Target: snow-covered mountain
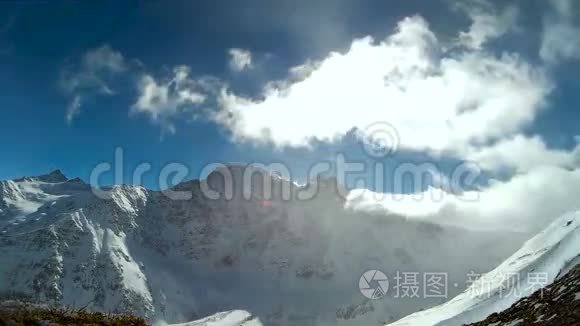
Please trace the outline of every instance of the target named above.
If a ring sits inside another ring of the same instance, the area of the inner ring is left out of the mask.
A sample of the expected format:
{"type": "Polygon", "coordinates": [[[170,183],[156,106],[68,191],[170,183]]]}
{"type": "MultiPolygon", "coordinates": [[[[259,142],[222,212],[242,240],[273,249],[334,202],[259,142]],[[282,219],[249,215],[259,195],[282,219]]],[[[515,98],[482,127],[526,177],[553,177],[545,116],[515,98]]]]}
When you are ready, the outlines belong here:
{"type": "MultiPolygon", "coordinates": [[[[389,325],[393,326],[414,325],[462,325],[479,321],[494,313],[504,311],[522,298],[526,298],[563,277],[571,278],[568,272],[574,269],[580,262],[580,212],[565,215],[557,219],[548,227],[536,236],[526,242],[523,247],[492,271],[483,275],[461,294],[446,303],[427,310],[415,313],[389,325]]],[[[538,307],[542,307],[542,303],[538,302],[538,307]]],[[[578,282],[578,277],[573,280],[578,282]]],[[[519,304],[525,304],[525,300],[519,304]]]]}
{"type": "MultiPolygon", "coordinates": [[[[498,264],[522,243],[524,234],[481,233],[387,216],[356,212],[344,208],[344,201],[333,192],[335,185],[331,179],[318,179],[319,194],[312,200],[283,200],[278,195],[266,202],[261,198],[260,187],[253,188],[251,199],[211,200],[202,194],[200,181],[196,180],[179,184],[173,189],[190,193],[190,199],[172,200],[165,194],[138,186],[120,185],[109,188],[110,198],[101,199],[80,179],[67,179],[59,170],[46,175],[0,182],[0,291],[3,297],[23,296],[33,300],[103,311],[138,313],[152,322],[180,323],[207,317],[206,321],[245,316],[248,322],[270,325],[352,325],[384,323],[438,303],[444,299],[394,298],[388,296],[380,300],[368,300],[358,291],[359,279],[366,270],[377,269],[394,276],[397,271],[428,272],[448,272],[449,296],[459,294],[465,287],[466,275],[472,271],[485,272],[498,264]],[[226,313],[214,314],[221,311],[238,311],[234,314],[226,313]]],[[[207,180],[212,189],[222,192],[219,175],[211,173],[207,180]]],[[[277,186],[290,181],[262,170],[263,175],[277,186]]],[[[240,182],[239,166],[230,166],[235,182],[240,182]]],[[[291,191],[297,191],[298,185],[290,184],[291,191]]]]}

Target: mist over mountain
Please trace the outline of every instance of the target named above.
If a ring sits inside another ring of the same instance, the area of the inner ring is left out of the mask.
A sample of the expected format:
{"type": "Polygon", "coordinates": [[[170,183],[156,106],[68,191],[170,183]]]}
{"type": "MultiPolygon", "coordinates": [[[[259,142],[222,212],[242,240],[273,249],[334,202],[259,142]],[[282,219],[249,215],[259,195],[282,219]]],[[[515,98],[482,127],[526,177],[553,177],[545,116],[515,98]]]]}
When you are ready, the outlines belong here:
{"type": "MultiPolygon", "coordinates": [[[[332,181],[320,182],[317,195],[308,200],[272,198],[265,202],[258,182],[247,200],[234,194],[231,200],[206,198],[198,180],[181,183],[171,190],[191,193],[191,199],[174,201],[161,191],[151,191],[139,186],[117,185],[109,188],[110,198],[102,199],[92,194],[90,186],[78,179],[68,179],[58,171],[45,175],[1,182],[0,246],[4,254],[0,258],[0,291],[6,295],[106,312],[130,312],[145,317],[151,322],[186,322],[219,312],[235,309],[247,311],[267,325],[373,324],[396,319],[446,299],[402,298],[386,297],[379,301],[369,300],[361,294],[357,283],[364,271],[376,269],[393,276],[398,272],[448,272],[449,297],[461,292],[466,286],[466,275],[472,271],[483,272],[490,270],[517,248],[525,238],[519,233],[485,233],[408,220],[403,217],[356,212],[346,208],[332,181]]],[[[218,174],[209,174],[207,184],[223,196],[224,179],[218,174]]],[[[256,177],[278,186],[289,181],[259,170],[256,177]]],[[[230,167],[236,185],[240,183],[238,167],[230,167]]],[[[293,184],[289,187],[295,193],[300,187],[293,184]]]]}

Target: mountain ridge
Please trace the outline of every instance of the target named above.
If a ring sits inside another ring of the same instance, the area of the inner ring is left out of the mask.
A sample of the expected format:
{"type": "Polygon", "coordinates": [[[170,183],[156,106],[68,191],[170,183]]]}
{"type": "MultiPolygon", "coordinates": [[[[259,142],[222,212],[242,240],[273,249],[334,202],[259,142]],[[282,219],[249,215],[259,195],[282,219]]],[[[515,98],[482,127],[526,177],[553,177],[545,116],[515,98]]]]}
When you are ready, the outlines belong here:
{"type": "Polygon", "coordinates": [[[433,300],[398,300],[386,297],[384,302],[369,302],[359,292],[357,279],[368,269],[381,269],[394,276],[396,267],[420,271],[450,269],[450,281],[459,283],[468,270],[460,266],[449,266],[448,262],[460,257],[472,268],[483,271],[495,265],[511,252],[517,244],[504,234],[490,240],[487,235],[440,227],[395,218],[349,211],[328,192],[307,201],[293,199],[277,201],[274,205],[265,205],[259,196],[249,200],[208,200],[199,190],[199,181],[180,185],[191,189],[192,197],[186,200],[172,200],[161,192],[130,185],[111,186],[108,199],[98,198],[91,193],[90,185],[57,178],[55,183],[23,178],[18,181],[6,181],[14,192],[22,195],[16,200],[0,198],[4,209],[0,214],[0,247],[5,254],[0,259],[0,292],[22,293],[34,300],[74,306],[85,306],[90,310],[138,314],[152,322],[161,321],[174,323],[198,319],[224,310],[239,309],[246,310],[267,324],[335,324],[354,325],[392,319],[433,304],[433,300]],[[475,258],[468,253],[494,247],[489,255],[475,258]]]}

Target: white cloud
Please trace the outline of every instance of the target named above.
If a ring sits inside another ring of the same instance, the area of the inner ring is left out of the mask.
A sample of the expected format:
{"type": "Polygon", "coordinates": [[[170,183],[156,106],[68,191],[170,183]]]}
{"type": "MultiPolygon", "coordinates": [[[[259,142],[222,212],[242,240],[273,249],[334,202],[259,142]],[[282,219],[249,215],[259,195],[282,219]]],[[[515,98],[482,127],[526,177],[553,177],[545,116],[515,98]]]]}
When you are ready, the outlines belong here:
{"type": "Polygon", "coordinates": [[[499,37],[514,29],[517,19],[518,11],[515,7],[510,6],[500,13],[492,6],[488,2],[481,1],[470,1],[457,3],[457,8],[467,13],[471,19],[472,23],[468,31],[459,33],[459,43],[464,46],[474,49],[481,49],[484,44],[488,41],[499,37]]]}
{"type": "Polygon", "coordinates": [[[305,79],[310,76],[311,73],[318,69],[320,62],[314,62],[310,60],[307,61],[307,62],[301,65],[290,68],[289,74],[290,76],[291,81],[300,81],[305,79]]]}
{"type": "Polygon", "coordinates": [[[67,108],[66,119],[69,124],[80,112],[82,102],[81,98],[92,95],[97,94],[109,96],[115,93],[113,89],[109,86],[109,82],[112,77],[126,70],[127,68],[124,57],[118,52],[114,50],[108,44],[98,48],[87,51],[77,64],[70,66],[63,70],[59,81],[61,89],[70,97],[70,102],[67,108]]]}
{"type": "Polygon", "coordinates": [[[566,168],[573,168],[577,166],[580,161],[580,144],[578,144],[574,150],[570,151],[559,149],[552,149],[548,148],[540,136],[527,137],[518,134],[516,136],[502,140],[493,145],[470,149],[466,155],[467,159],[478,163],[478,165],[484,169],[494,171],[504,169],[513,169],[518,173],[526,172],[537,167],[556,166],[566,168]]]}
{"type": "Polygon", "coordinates": [[[77,63],[63,69],[60,81],[61,88],[70,99],[66,114],[66,121],[70,123],[80,114],[82,105],[96,95],[107,96],[115,95],[116,91],[110,86],[115,83],[120,84],[115,79],[123,78],[131,83],[137,89],[137,97],[131,107],[131,114],[146,114],[151,121],[162,126],[164,132],[175,133],[175,127],[171,120],[177,115],[186,111],[192,113],[192,109],[206,102],[207,97],[211,95],[215,98],[216,90],[222,87],[222,82],[212,76],[191,77],[190,68],[186,66],[178,66],[173,69],[168,77],[157,78],[147,72],[144,66],[137,60],[126,59],[120,52],[113,50],[109,45],[87,51],[77,63]]]}
{"type": "Polygon", "coordinates": [[[107,80],[110,76],[121,72],[126,69],[124,57],[119,53],[107,45],[101,47],[87,51],[83,56],[79,64],[68,67],[62,73],[60,82],[61,86],[65,92],[70,93],[91,89],[101,93],[109,95],[114,93],[108,85],[107,80]]]}
{"type": "Polygon", "coordinates": [[[540,50],[540,57],[548,63],[554,64],[564,60],[573,59],[580,59],[580,40],[577,35],[580,35],[580,26],[575,25],[574,21],[575,17],[574,14],[580,8],[577,3],[567,0],[552,0],[553,12],[546,17],[544,23],[544,27],[542,35],[542,42],[540,50]]]}
{"type": "Polygon", "coordinates": [[[80,113],[80,108],[82,103],[82,99],[81,95],[75,95],[71,101],[70,102],[67,108],[66,119],[67,123],[71,124],[74,117],[80,113]]]}
{"type": "Polygon", "coordinates": [[[101,71],[120,72],[126,69],[125,60],[122,54],[114,50],[108,45],[105,45],[87,52],[83,58],[83,64],[86,69],[95,73],[101,71]]]}
{"type": "Polygon", "coordinates": [[[242,71],[246,69],[252,69],[252,55],[250,51],[242,49],[237,48],[233,48],[228,51],[230,56],[229,67],[234,71],[238,72],[242,71]]]}
{"type": "Polygon", "coordinates": [[[309,62],[291,70],[288,80],[268,83],[258,98],[247,98],[223,89],[219,101],[222,110],[213,118],[231,131],[234,141],[266,142],[281,146],[308,147],[312,140],[332,141],[355,129],[365,133],[365,127],[384,120],[397,128],[400,148],[452,156],[473,162],[493,173],[507,170],[513,173],[506,181],[492,180],[491,184],[479,190],[455,195],[433,188],[417,195],[427,196],[427,200],[415,200],[417,194],[378,200],[375,193],[367,190],[352,191],[347,206],[357,209],[386,211],[407,216],[477,228],[506,228],[514,230],[535,231],[560,214],[580,207],[576,198],[580,188],[580,145],[572,150],[549,148],[539,135],[525,136],[524,132],[547,106],[547,96],[552,93],[553,85],[544,67],[528,63],[517,54],[505,53],[498,55],[484,49],[485,43],[514,29],[517,10],[508,6],[499,16],[489,8],[465,10],[474,22],[467,32],[459,32],[457,38],[462,46],[454,47],[440,41],[421,17],[409,17],[400,21],[395,32],[383,41],[378,42],[369,37],[355,40],[345,53],[333,52],[315,64],[309,62]],[[428,200],[445,195],[443,200],[428,200]]]}
{"type": "Polygon", "coordinates": [[[137,113],[143,113],[149,115],[152,121],[159,123],[171,133],[175,133],[175,128],[170,121],[171,117],[176,114],[200,104],[206,100],[206,96],[202,91],[202,87],[201,82],[190,78],[190,71],[188,67],[182,66],[178,66],[173,71],[173,75],[169,80],[163,81],[158,81],[150,75],[143,75],[138,84],[138,97],[132,108],[132,112],[137,113]]]}
{"type": "Polygon", "coordinates": [[[518,132],[533,121],[538,111],[543,108],[546,95],[551,91],[551,85],[541,69],[528,64],[515,55],[495,56],[487,52],[468,50],[448,54],[423,18],[415,16],[402,20],[394,34],[382,42],[376,42],[370,37],[355,40],[347,53],[332,53],[318,64],[307,78],[294,82],[270,83],[259,99],[246,98],[224,91],[221,96],[222,114],[217,116],[217,120],[230,129],[235,140],[242,141],[269,142],[282,146],[307,146],[311,139],[332,140],[355,128],[362,129],[376,121],[387,121],[397,129],[403,148],[436,152],[452,151],[462,153],[473,143],[486,143],[518,132]]]}
{"type": "Polygon", "coordinates": [[[554,218],[568,211],[580,209],[580,203],[577,199],[577,195],[580,191],[580,169],[571,170],[555,167],[545,167],[531,169],[529,173],[517,175],[510,180],[504,182],[496,181],[489,187],[476,192],[467,192],[460,195],[449,194],[438,189],[432,188],[423,193],[408,195],[377,194],[365,189],[353,190],[349,195],[345,206],[357,210],[384,212],[405,216],[409,218],[427,220],[438,223],[455,225],[477,229],[506,229],[514,231],[533,232],[540,230],[554,218]]]}

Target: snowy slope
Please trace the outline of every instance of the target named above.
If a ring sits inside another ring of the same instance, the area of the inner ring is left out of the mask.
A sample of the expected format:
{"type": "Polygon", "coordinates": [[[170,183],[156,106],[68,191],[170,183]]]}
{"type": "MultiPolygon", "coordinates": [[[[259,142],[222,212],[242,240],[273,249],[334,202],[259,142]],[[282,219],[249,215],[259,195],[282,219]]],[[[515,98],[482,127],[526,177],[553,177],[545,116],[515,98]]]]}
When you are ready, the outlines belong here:
{"type": "MultiPolygon", "coordinates": [[[[40,214],[33,216],[30,215],[35,212],[44,205],[51,204],[68,195],[56,192],[51,193],[45,191],[47,186],[51,186],[56,183],[62,183],[68,181],[60,171],[55,171],[50,174],[32,178],[25,178],[13,180],[0,181],[0,228],[6,228],[12,226],[16,226],[21,223],[26,222],[27,217],[32,217],[36,219],[40,219],[45,215],[40,214]]],[[[6,233],[8,231],[4,230],[2,232],[6,233]]]]}
{"type": "Polygon", "coordinates": [[[4,182],[17,196],[4,197],[0,199],[5,209],[0,226],[0,244],[3,254],[0,258],[0,289],[5,293],[16,293],[27,296],[36,301],[61,303],[78,307],[95,306],[104,311],[131,311],[150,318],[154,310],[146,279],[136,262],[131,259],[127,243],[127,234],[136,227],[135,219],[147,201],[146,191],[139,187],[117,186],[111,189],[112,200],[101,200],[93,196],[88,185],[77,179],[68,180],[58,171],[47,175],[4,182]]]}
{"type": "Polygon", "coordinates": [[[233,311],[221,312],[205,318],[195,321],[184,323],[174,324],[170,326],[264,326],[256,317],[252,316],[249,312],[241,310],[235,310],[233,311]]]}
{"type": "MultiPolygon", "coordinates": [[[[179,184],[174,190],[191,192],[191,199],[172,200],[162,193],[135,186],[113,186],[109,200],[94,197],[89,186],[78,179],[69,180],[57,171],[48,175],[1,182],[0,199],[0,296],[26,296],[33,300],[103,311],[136,313],[152,321],[175,323],[197,320],[220,311],[245,310],[264,324],[294,325],[349,325],[372,324],[401,317],[414,311],[440,303],[439,299],[419,299],[397,300],[389,297],[370,303],[359,292],[358,279],[367,270],[378,269],[392,276],[397,271],[448,271],[450,283],[465,284],[465,275],[472,270],[483,272],[498,264],[520,244],[517,234],[482,234],[398,218],[355,212],[343,208],[343,202],[331,192],[331,181],[325,181],[317,198],[307,201],[281,201],[276,197],[265,207],[258,188],[249,200],[209,200],[201,194],[199,180],[179,184]],[[472,252],[486,252],[475,257],[472,252]],[[449,262],[461,260],[461,265],[449,262]]],[[[267,174],[278,184],[289,181],[267,174]]],[[[463,287],[449,289],[451,295],[459,294],[463,287]]],[[[211,183],[218,182],[210,175],[211,183]]]]}
{"type": "Polygon", "coordinates": [[[557,278],[571,269],[579,262],[580,252],[580,212],[565,215],[557,219],[546,229],[525,243],[522,248],[491,272],[485,274],[463,293],[444,304],[424,311],[415,313],[389,325],[393,326],[412,325],[461,325],[482,320],[492,313],[505,310],[521,298],[528,296],[540,288],[551,283],[557,278]]]}

